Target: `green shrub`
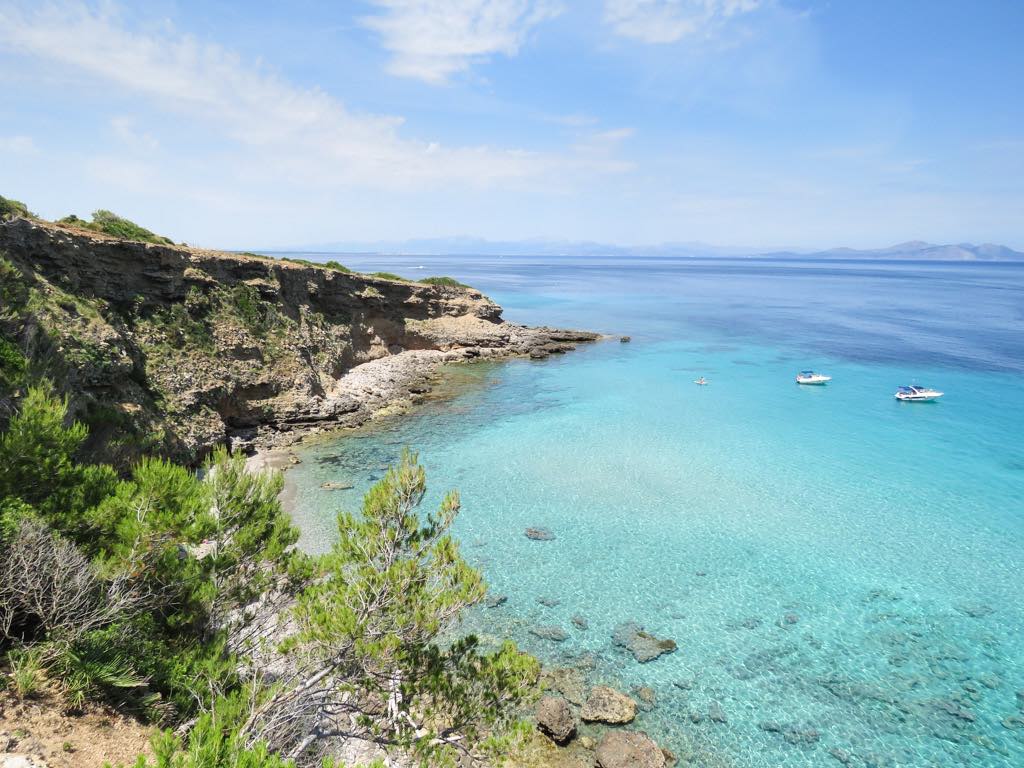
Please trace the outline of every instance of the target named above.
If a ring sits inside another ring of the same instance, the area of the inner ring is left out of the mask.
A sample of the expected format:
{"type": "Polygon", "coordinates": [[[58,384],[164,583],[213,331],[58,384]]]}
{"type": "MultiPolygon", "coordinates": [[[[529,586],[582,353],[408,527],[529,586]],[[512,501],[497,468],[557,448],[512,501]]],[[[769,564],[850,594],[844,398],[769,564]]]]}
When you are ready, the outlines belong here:
{"type": "Polygon", "coordinates": [[[203,318],[208,312],[212,302],[195,299],[192,288],[184,303],[177,303],[154,313],[153,320],[165,333],[173,347],[180,349],[190,346],[208,350],[212,347],[213,339],[209,326],[203,318]]]}
{"type": "Polygon", "coordinates": [[[20,270],[0,253],[0,321],[7,313],[21,309],[27,304],[29,296],[29,289],[20,270]]]}
{"type": "MultiPolygon", "coordinates": [[[[248,744],[247,739],[240,731],[240,727],[249,714],[248,703],[244,696],[246,691],[218,698],[210,711],[200,715],[185,740],[168,729],[155,736],[151,741],[155,762],[151,762],[144,756],[139,756],[132,768],[293,768],[294,763],[271,752],[264,743],[248,744]]],[[[324,768],[344,768],[329,760],[323,763],[324,768]]]]}
{"type": "Polygon", "coordinates": [[[37,510],[60,530],[84,535],[86,513],[110,492],[115,485],[116,475],[110,467],[90,465],[81,462],[78,453],[87,435],[87,429],[79,421],[66,426],[68,400],[53,397],[45,386],[32,386],[21,403],[19,412],[12,418],[6,432],[0,435],[0,499],[15,499],[37,510]]]}
{"type": "Polygon", "coordinates": [[[424,284],[449,287],[469,288],[471,287],[450,277],[444,276],[434,276],[417,281],[424,284]]]}
{"type": "MultiPolygon", "coordinates": [[[[46,634],[51,626],[30,602],[11,601],[0,590],[0,614],[12,619],[11,628],[40,655],[12,658],[16,670],[30,670],[32,661],[61,687],[69,704],[77,707],[89,699],[102,699],[150,718],[183,717],[210,703],[216,691],[236,688],[238,663],[225,648],[224,627],[228,616],[236,616],[239,608],[273,585],[304,581],[310,574],[308,560],[293,549],[298,535],[280,506],[281,477],[245,472],[245,457],[215,451],[203,480],[190,470],[156,458],[144,459],[120,482],[109,467],[84,463],[75,456],[87,433],[80,423],[65,424],[67,404],[38,386],[30,388],[6,431],[0,434],[0,564],[21,546],[19,558],[41,562],[76,563],[83,580],[94,580],[96,605],[115,606],[83,626],[62,618],[58,637],[46,634]],[[144,612],[124,602],[102,602],[115,597],[105,585],[117,582],[146,597],[144,612]],[[38,532],[35,539],[25,539],[25,530],[38,532]]],[[[14,640],[0,624],[0,649],[14,640]]],[[[29,671],[20,672],[22,681],[30,681],[29,671]]]]}
{"type": "Polygon", "coordinates": [[[380,271],[382,272],[374,272],[369,274],[369,276],[378,278],[382,279],[398,281],[405,281],[405,279],[400,276],[393,273],[380,271]]]}
{"type": "Polygon", "coordinates": [[[330,260],[326,262],[316,262],[306,259],[291,257],[282,257],[282,260],[291,263],[299,264],[304,266],[326,268],[335,271],[346,273],[351,273],[351,270],[335,260],[330,260]]]}
{"type": "Polygon", "coordinates": [[[281,316],[276,307],[261,298],[257,289],[252,286],[244,284],[238,284],[222,294],[224,304],[230,313],[236,316],[250,333],[258,336],[262,336],[280,324],[281,316]]]}
{"type": "MultiPolygon", "coordinates": [[[[124,693],[140,688],[146,684],[145,678],[139,675],[131,661],[121,654],[110,652],[109,648],[91,646],[87,644],[84,648],[61,645],[56,646],[55,657],[48,666],[48,671],[59,683],[64,700],[71,709],[81,710],[88,701],[104,698],[124,701],[124,693]]],[[[142,698],[152,700],[153,694],[142,694],[142,698]]]]}
{"type": "Polygon", "coordinates": [[[43,668],[41,654],[37,649],[29,648],[12,650],[8,653],[7,658],[10,669],[10,686],[15,695],[21,699],[26,699],[36,694],[40,690],[43,679],[43,668]]]}
{"type": "Polygon", "coordinates": [[[27,218],[34,218],[34,215],[30,212],[25,204],[19,201],[0,196],[0,221],[18,217],[27,218]]]}
{"type": "Polygon", "coordinates": [[[100,209],[92,213],[92,221],[88,222],[72,214],[62,219],[58,220],[57,224],[65,224],[98,232],[123,239],[167,245],[174,245],[171,239],[158,235],[125,218],[119,216],[107,210],[100,209]]]}
{"type": "Polygon", "coordinates": [[[23,385],[26,379],[27,360],[16,345],[0,336],[0,396],[23,385]]]}

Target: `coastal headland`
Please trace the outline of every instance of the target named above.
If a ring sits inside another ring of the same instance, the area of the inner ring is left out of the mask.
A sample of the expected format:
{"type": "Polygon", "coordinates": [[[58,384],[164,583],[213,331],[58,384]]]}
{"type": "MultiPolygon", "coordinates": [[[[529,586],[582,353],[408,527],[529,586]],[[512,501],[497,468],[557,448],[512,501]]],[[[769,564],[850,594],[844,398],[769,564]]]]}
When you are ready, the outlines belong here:
{"type": "Polygon", "coordinates": [[[537,360],[574,349],[576,344],[601,338],[590,332],[518,325],[502,318],[502,308],[475,289],[455,284],[429,284],[352,272],[333,262],[329,265],[118,239],[75,227],[19,218],[0,224],[0,251],[43,300],[33,305],[31,322],[23,323],[23,342],[44,362],[71,400],[72,414],[91,425],[95,441],[117,439],[120,451],[129,455],[154,449],[181,462],[194,463],[220,443],[250,451],[287,445],[312,432],[328,428],[359,426],[382,410],[422,397],[440,365],[465,360],[526,356],[537,360]]]}

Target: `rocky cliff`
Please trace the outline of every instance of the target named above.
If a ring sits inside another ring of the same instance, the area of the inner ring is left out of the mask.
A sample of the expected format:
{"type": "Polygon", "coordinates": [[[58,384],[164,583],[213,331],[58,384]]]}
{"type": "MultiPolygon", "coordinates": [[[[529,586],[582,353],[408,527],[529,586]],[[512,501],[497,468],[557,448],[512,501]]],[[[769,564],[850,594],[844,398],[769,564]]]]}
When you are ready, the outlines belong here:
{"type": "Polygon", "coordinates": [[[22,219],[0,223],[0,253],[5,306],[0,307],[0,333],[12,340],[35,367],[70,395],[75,413],[91,425],[97,445],[128,458],[148,449],[193,462],[218,443],[264,444],[278,442],[317,425],[359,424],[383,406],[424,390],[426,376],[441,362],[525,354],[538,359],[597,338],[597,334],[520,326],[502,320],[500,307],[476,290],[377,278],[337,269],[261,257],[120,240],[85,231],[22,219]]]}

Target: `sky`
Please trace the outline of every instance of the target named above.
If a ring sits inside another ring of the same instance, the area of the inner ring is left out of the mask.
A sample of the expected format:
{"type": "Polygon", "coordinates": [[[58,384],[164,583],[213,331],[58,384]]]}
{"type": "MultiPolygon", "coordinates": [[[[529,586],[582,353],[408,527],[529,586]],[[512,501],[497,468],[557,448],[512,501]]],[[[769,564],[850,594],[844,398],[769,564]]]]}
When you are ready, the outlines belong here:
{"type": "Polygon", "coordinates": [[[995,242],[1024,250],[1024,1],[1004,0],[295,0],[291,2],[0,0],[0,194],[22,200],[47,219],[107,208],[175,239],[217,248],[276,248],[305,244],[467,236],[496,240],[563,239],[634,245],[694,241],[755,248],[881,247],[904,241],[995,242]]]}

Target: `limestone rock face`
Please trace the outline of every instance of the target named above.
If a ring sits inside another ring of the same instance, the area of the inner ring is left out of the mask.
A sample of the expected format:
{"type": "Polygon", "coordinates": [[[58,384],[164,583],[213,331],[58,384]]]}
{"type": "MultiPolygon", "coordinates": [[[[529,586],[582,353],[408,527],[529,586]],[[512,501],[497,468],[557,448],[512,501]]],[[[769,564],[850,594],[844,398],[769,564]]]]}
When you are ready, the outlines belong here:
{"type": "Polygon", "coordinates": [[[288,444],[297,436],[320,428],[359,425],[383,408],[414,401],[427,391],[438,366],[460,360],[568,352],[577,343],[598,339],[598,334],[521,326],[501,319],[502,308],[475,289],[386,279],[273,258],[122,240],[83,230],[24,219],[0,222],[0,252],[16,267],[26,287],[41,298],[22,309],[12,325],[23,349],[42,349],[68,379],[55,383],[70,395],[72,416],[102,407],[115,412],[118,432],[160,441],[143,449],[192,464],[219,443],[252,448],[288,444]]]}
{"type": "Polygon", "coordinates": [[[585,722],[598,722],[615,725],[629,723],[635,719],[637,710],[637,703],[629,696],[606,686],[597,686],[592,688],[587,700],[582,707],[581,716],[585,722]]]}
{"type": "Polygon", "coordinates": [[[0,755],[0,768],[48,768],[47,764],[40,759],[28,755],[10,754],[0,755]]]}
{"type": "Polygon", "coordinates": [[[576,731],[576,719],[566,700],[560,697],[550,696],[544,696],[538,704],[536,718],[538,729],[550,738],[557,744],[564,744],[571,740],[576,731]]]}
{"type": "Polygon", "coordinates": [[[641,732],[619,731],[608,731],[598,745],[596,753],[597,763],[600,768],[666,768],[667,763],[665,755],[659,747],[645,734],[641,732]]]}

